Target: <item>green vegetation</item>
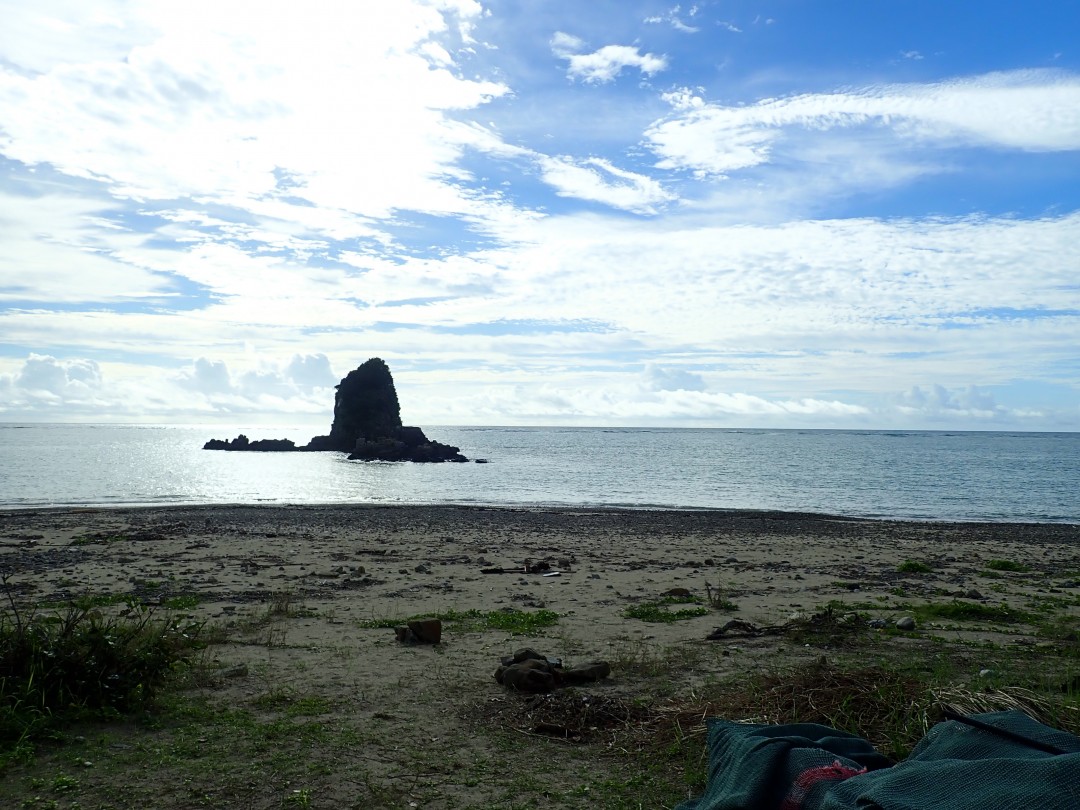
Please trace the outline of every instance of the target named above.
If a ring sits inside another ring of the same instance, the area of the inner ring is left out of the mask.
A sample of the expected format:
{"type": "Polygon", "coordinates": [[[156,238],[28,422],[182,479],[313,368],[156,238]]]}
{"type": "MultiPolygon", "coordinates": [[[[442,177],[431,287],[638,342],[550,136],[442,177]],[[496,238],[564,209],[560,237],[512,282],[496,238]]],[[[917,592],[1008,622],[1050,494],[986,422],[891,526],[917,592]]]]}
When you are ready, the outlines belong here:
{"type": "Polygon", "coordinates": [[[990,605],[978,603],[954,601],[947,603],[930,603],[914,606],[913,611],[916,618],[958,621],[981,621],[1007,624],[1011,624],[1030,621],[1032,617],[1028,613],[1001,605],[990,605]]]}
{"type": "Polygon", "coordinates": [[[710,609],[705,607],[696,607],[671,610],[669,606],[684,604],[700,605],[702,601],[700,597],[690,596],[666,596],[656,600],[642,603],[628,607],[624,612],[625,617],[653,623],[670,623],[711,614],[710,609]]]}
{"type": "Polygon", "coordinates": [[[133,605],[127,616],[105,616],[97,609],[98,603],[91,599],[73,603],[60,612],[22,614],[9,594],[10,610],[0,615],[0,765],[30,757],[34,742],[67,723],[88,717],[107,718],[130,712],[144,705],[176,665],[189,660],[198,648],[202,625],[170,617],[158,618],[151,609],[133,605]]]}
{"type": "Polygon", "coordinates": [[[934,570],[930,566],[922,562],[908,559],[901,563],[897,568],[898,572],[911,574],[924,573],[930,573],[934,570]]]}
{"type": "Polygon", "coordinates": [[[992,559],[986,563],[988,569],[995,571],[1001,571],[1023,573],[1031,572],[1031,568],[1027,565],[1016,561],[1001,559],[992,559]]]}
{"type": "Polygon", "coordinates": [[[161,606],[170,610],[188,610],[197,606],[200,602],[200,598],[195,595],[178,595],[180,596],[170,597],[162,600],[161,606]]]}
{"type": "Polygon", "coordinates": [[[366,628],[394,628],[405,624],[410,621],[433,618],[442,621],[447,628],[462,633],[498,630],[517,635],[535,635],[541,630],[558,624],[559,614],[551,610],[521,611],[512,609],[488,611],[473,609],[465,611],[451,610],[405,617],[364,620],[359,622],[360,626],[366,628]]]}
{"type": "Polygon", "coordinates": [[[731,612],[739,610],[738,605],[729,598],[726,591],[718,585],[715,592],[710,584],[706,581],[705,585],[707,596],[707,602],[712,609],[727,612],[731,612]]]}

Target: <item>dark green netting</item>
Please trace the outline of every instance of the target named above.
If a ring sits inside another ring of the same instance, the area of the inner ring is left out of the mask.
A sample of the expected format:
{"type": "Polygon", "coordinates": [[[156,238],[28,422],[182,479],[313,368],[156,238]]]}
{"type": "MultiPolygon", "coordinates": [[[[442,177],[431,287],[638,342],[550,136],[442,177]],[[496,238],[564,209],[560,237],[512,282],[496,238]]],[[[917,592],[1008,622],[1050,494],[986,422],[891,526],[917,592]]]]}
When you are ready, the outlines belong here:
{"type": "Polygon", "coordinates": [[[709,781],[703,797],[681,804],[676,810],[843,810],[850,808],[897,810],[985,810],[989,808],[1031,808],[1035,810],[1077,810],[1080,806],[1080,738],[1037,722],[1019,711],[973,715],[971,722],[949,721],[934,726],[905,761],[893,766],[864,739],[817,724],[757,725],[710,719],[708,733],[709,781]]]}

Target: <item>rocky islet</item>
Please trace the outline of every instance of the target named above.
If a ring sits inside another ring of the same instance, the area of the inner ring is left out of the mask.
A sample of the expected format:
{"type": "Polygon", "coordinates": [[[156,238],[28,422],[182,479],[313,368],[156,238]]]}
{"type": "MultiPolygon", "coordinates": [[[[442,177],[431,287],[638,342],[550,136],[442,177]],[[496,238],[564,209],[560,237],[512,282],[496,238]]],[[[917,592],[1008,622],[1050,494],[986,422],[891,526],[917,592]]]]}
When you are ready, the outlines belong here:
{"type": "Polygon", "coordinates": [[[419,427],[402,425],[400,407],[391,373],[386,363],[381,358],[371,358],[348,374],[336,387],[333,423],[329,435],[315,436],[304,446],[298,447],[290,439],[272,439],[250,440],[244,433],[232,440],[210,439],[202,449],[214,450],[268,452],[313,451],[332,451],[349,453],[349,460],[376,461],[407,461],[432,463],[469,461],[457,447],[430,440],[419,427]]]}

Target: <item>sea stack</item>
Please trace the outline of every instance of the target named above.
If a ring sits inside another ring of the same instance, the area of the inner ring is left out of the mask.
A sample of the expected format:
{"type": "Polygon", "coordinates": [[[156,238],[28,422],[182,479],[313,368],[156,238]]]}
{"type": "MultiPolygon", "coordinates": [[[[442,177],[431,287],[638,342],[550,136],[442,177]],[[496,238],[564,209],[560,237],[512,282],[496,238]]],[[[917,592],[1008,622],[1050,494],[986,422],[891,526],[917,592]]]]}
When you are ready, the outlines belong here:
{"type": "Polygon", "coordinates": [[[467,461],[458,448],[429,440],[420,428],[402,425],[399,404],[391,373],[385,362],[379,358],[371,358],[346,376],[336,388],[334,418],[329,435],[314,437],[303,450],[334,450],[348,453],[351,460],[380,461],[415,461],[420,462],[467,461]]]}
{"type": "Polygon", "coordinates": [[[243,436],[230,442],[214,439],[204,444],[204,449],[219,449],[236,451],[253,450],[269,450],[271,443],[278,445],[272,449],[289,450],[347,452],[351,460],[375,461],[462,462],[468,461],[456,447],[429,440],[420,428],[402,425],[399,404],[391,373],[386,363],[381,358],[371,358],[347,375],[336,387],[334,417],[329,435],[313,437],[306,446],[299,448],[284,445],[279,439],[250,442],[243,436]]]}

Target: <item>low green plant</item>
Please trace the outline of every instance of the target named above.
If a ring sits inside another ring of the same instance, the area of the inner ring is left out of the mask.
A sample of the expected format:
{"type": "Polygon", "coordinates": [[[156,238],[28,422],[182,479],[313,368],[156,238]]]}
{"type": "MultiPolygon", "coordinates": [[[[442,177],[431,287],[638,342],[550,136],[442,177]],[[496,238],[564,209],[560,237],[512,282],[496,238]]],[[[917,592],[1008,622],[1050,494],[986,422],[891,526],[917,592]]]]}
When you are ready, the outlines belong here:
{"type": "Polygon", "coordinates": [[[0,764],[25,760],[34,740],[68,721],[88,717],[111,718],[144,705],[176,664],[189,660],[200,646],[201,624],[170,617],[160,618],[150,608],[134,604],[126,616],[104,616],[93,604],[74,602],[61,611],[23,613],[8,590],[9,609],[0,614],[0,764]]]}
{"type": "Polygon", "coordinates": [[[700,605],[702,601],[700,597],[690,596],[666,596],[659,599],[630,606],[624,612],[625,617],[652,623],[672,623],[676,621],[685,620],[710,614],[710,609],[700,605]],[[671,605],[691,604],[700,606],[671,610],[671,605]]]}
{"type": "Polygon", "coordinates": [[[727,595],[724,589],[719,586],[714,590],[707,581],[705,585],[707,596],[707,602],[712,609],[728,612],[736,611],[739,609],[737,604],[732,601],[727,595]]]}
{"type": "Polygon", "coordinates": [[[992,605],[968,602],[954,601],[947,603],[931,603],[915,606],[914,611],[917,617],[925,619],[933,618],[955,621],[984,621],[1000,623],[1017,623],[1029,621],[1031,617],[1028,613],[1002,605],[992,605]]]}
{"type": "Polygon", "coordinates": [[[191,594],[180,595],[163,599],[161,603],[162,607],[172,610],[188,610],[197,606],[200,602],[200,597],[191,594]]]}
{"type": "Polygon", "coordinates": [[[1030,566],[1016,561],[1003,559],[991,559],[986,565],[988,569],[995,571],[1002,571],[1022,573],[1031,572],[1030,566]]]}
{"type": "Polygon", "coordinates": [[[902,573],[931,573],[933,569],[928,565],[922,562],[908,559],[898,566],[897,570],[902,573]]]}

